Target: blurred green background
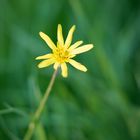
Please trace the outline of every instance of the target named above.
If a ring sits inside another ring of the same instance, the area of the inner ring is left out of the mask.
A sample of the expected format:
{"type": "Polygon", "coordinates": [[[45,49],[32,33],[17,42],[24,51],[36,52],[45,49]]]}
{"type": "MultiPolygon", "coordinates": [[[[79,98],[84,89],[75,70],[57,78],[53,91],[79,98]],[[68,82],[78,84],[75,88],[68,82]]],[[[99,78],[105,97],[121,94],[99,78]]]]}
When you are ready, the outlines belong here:
{"type": "Polygon", "coordinates": [[[140,0],[0,0],[0,140],[22,140],[30,120],[47,86],[53,72],[53,68],[51,67],[44,69],[38,69],[37,66],[39,62],[35,60],[35,57],[50,52],[49,48],[42,39],[38,35],[39,31],[43,31],[47,34],[56,42],[56,32],[58,23],[62,24],[65,38],[68,31],[73,24],[77,26],[73,41],[84,40],[84,44],[93,43],[95,48],[85,54],[79,55],[74,59],[85,65],[89,69],[85,74],[69,66],[69,76],[66,80],[59,73],[43,114],[40,122],[34,134],[33,140],[140,140],[140,0]]]}

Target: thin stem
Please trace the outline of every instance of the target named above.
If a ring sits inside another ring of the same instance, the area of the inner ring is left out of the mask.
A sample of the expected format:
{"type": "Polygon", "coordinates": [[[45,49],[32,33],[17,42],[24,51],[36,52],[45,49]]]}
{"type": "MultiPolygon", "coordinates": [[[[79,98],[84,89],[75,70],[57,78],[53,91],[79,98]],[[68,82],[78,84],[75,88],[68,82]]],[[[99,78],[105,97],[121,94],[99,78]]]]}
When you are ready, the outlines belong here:
{"type": "Polygon", "coordinates": [[[36,123],[39,119],[46,103],[49,95],[53,86],[57,73],[58,69],[58,67],[54,72],[51,79],[47,89],[46,90],[46,91],[37,109],[35,113],[34,114],[33,118],[29,125],[26,133],[23,140],[30,140],[33,134],[34,130],[36,126],[36,123]]]}

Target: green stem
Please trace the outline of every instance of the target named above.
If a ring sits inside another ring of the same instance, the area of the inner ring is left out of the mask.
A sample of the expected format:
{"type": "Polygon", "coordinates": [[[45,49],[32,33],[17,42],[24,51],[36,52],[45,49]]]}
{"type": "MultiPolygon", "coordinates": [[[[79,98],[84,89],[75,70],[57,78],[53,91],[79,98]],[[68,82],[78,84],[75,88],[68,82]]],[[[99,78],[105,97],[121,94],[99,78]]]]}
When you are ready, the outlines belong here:
{"type": "Polygon", "coordinates": [[[30,140],[33,134],[35,127],[36,127],[36,123],[39,119],[44,108],[47,101],[49,95],[53,86],[57,73],[58,70],[59,69],[55,70],[53,74],[47,89],[38,107],[34,115],[32,120],[29,125],[26,133],[23,140],[30,140]]]}

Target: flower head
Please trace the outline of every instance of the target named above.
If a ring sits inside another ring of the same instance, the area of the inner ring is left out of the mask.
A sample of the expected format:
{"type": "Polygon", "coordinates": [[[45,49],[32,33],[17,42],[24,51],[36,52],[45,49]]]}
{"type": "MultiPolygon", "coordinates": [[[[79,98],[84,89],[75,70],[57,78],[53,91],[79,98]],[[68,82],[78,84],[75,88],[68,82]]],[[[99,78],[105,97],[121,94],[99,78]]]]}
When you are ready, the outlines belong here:
{"type": "Polygon", "coordinates": [[[71,65],[79,70],[86,72],[87,70],[87,68],[83,65],[78,62],[72,59],[78,54],[88,51],[93,48],[93,45],[91,44],[86,44],[88,45],[79,46],[84,42],[82,41],[78,41],[75,43],[71,45],[72,41],[73,34],[75,29],[75,25],[70,28],[72,29],[70,29],[65,42],[64,41],[62,31],[62,27],[59,23],[57,30],[57,45],[55,45],[51,39],[45,33],[41,32],[39,34],[44,41],[45,41],[52,51],[51,53],[40,56],[39,56],[35,59],[39,60],[42,59],[43,61],[39,63],[38,67],[41,68],[48,67],[50,65],[54,64],[54,69],[56,69],[60,66],[62,70],[62,75],[63,77],[67,77],[68,73],[68,71],[66,63],[70,63],[71,65]]]}

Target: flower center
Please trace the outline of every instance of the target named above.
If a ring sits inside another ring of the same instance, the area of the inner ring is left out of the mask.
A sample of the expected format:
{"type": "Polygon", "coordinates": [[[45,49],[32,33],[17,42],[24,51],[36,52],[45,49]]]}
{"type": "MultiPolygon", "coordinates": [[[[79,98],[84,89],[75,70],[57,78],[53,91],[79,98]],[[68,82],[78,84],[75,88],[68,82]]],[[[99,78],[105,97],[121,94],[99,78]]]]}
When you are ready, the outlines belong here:
{"type": "Polygon", "coordinates": [[[62,63],[68,61],[69,57],[70,59],[70,54],[68,50],[63,47],[59,47],[55,49],[53,53],[54,54],[54,58],[55,58],[57,62],[62,63]]]}

